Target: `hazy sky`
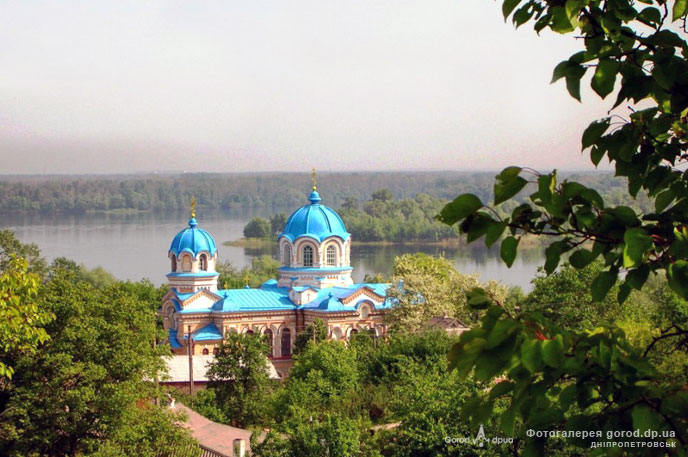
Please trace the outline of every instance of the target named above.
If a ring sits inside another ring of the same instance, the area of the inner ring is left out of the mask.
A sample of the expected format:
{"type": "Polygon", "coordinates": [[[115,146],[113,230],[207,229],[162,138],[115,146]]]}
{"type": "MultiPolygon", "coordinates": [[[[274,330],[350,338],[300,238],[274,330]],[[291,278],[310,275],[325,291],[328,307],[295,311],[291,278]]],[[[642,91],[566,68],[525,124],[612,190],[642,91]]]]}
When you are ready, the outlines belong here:
{"type": "Polygon", "coordinates": [[[591,120],[603,116],[612,101],[602,102],[586,90],[582,105],[569,97],[562,82],[549,86],[553,67],[581,46],[572,37],[545,33],[539,37],[527,26],[517,31],[501,19],[501,1],[479,0],[215,1],[100,0],[68,1],[0,0],[0,173],[94,173],[152,171],[307,171],[313,166],[325,170],[362,170],[491,169],[513,164],[543,168],[592,169],[588,157],[580,154],[580,133],[591,120]]]}

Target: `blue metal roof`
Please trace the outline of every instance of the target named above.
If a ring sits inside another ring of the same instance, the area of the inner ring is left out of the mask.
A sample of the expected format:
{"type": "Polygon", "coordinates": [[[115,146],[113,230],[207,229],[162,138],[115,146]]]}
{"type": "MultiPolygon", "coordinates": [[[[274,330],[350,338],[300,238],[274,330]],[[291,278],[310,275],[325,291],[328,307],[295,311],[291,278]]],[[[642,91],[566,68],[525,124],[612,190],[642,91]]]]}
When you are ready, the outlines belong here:
{"type": "Polygon", "coordinates": [[[170,345],[171,348],[176,349],[182,348],[182,346],[178,340],[176,330],[172,329],[168,329],[168,337],[170,345]]]}
{"type": "Polygon", "coordinates": [[[266,289],[234,289],[218,291],[223,298],[215,303],[211,308],[213,311],[226,312],[261,311],[294,310],[295,306],[288,297],[289,289],[282,287],[271,287],[266,289]]]}
{"type": "Polygon", "coordinates": [[[215,272],[205,271],[200,271],[198,272],[175,272],[167,274],[166,277],[208,277],[219,276],[219,273],[215,272]]]}
{"type": "MultiPolygon", "coordinates": [[[[180,309],[180,314],[258,312],[273,311],[293,311],[302,307],[294,304],[289,297],[289,287],[277,287],[276,283],[270,283],[258,289],[237,289],[219,290],[215,293],[221,297],[218,301],[206,308],[180,309]]],[[[315,310],[326,312],[334,312],[351,311],[358,308],[363,301],[369,301],[368,297],[362,296],[354,305],[350,304],[344,305],[342,301],[363,288],[367,288],[381,297],[386,297],[386,291],[391,284],[362,283],[349,286],[335,287],[320,289],[308,286],[295,287],[294,290],[300,291],[311,289],[317,291],[316,297],[310,302],[302,306],[306,309],[315,310]]],[[[387,309],[395,305],[390,299],[384,299],[383,303],[375,305],[375,309],[387,309]]],[[[182,302],[195,294],[181,294],[174,292],[182,302]]]]}
{"type": "Polygon", "coordinates": [[[283,232],[277,238],[286,237],[292,242],[298,238],[303,237],[310,237],[320,241],[332,236],[336,236],[344,240],[350,237],[341,218],[335,211],[328,207],[320,204],[321,199],[317,191],[314,190],[309,197],[311,203],[300,208],[293,213],[288,219],[283,232]]]}
{"type": "MultiPolygon", "coordinates": [[[[223,338],[222,334],[214,323],[211,323],[193,332],[193,341],[209,341],[222,340],[223,338]]],[[[188,335],[184,335],[184,339],[188,339],[188,335]]]]}
{"type": "Polygon", "coordinates": [[[189,219],[189,227],[181,231],[174,237],[169,250],[176,256],[183,252],[190,252],[195,258],[201,251],[206,251],[212,256],[217,250],[215,242],[212,236],[206,231],[197,227],[197,222],[195,218],[189,219]]]}

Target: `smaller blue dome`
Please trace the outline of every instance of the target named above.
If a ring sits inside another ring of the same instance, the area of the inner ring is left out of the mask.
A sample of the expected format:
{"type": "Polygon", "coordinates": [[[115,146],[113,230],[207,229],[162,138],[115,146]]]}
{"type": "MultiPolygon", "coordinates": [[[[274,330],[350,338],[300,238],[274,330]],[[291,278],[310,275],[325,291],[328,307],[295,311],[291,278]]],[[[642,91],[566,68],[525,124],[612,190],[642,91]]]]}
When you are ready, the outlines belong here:
{"type": "Polygon", "coordinates": [[[293,213],[287,221],[284,229],[278,238],[284,237],[288,238],[292,242],[301,237],[310,237],[320,241],[331,236],[336,236],[346,241],[350,236],[341,218],[335,211],[328,207],[320,204],[321,198],[317,191],[313,190],[308,198],[310,203],[300,208],[293,213]]]}
{"type": "Polygon", "coordinates": [[[189,227],[179,232],[174,238],[168,251],[178,257],[180,253],[189,252],[195,257],[201,252],[206,251],[212,256],[216,253],[217,249],[213,237],[206,231],[197,227],[198,223],[194,217],[189,220],[189,227]]]}

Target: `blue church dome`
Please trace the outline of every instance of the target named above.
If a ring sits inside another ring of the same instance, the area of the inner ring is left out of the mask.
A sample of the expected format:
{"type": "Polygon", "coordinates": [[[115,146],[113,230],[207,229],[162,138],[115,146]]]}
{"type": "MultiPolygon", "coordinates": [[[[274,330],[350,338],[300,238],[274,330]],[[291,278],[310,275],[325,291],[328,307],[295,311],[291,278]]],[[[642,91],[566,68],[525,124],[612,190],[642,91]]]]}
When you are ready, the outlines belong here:
{"type": "Polygon", "coordinates": [[[179,232],[174,238],[171,244],[169,252],[173,253],[176,256],[183,252],[190,252],[195,258],[201,251],[207,251],[212,257],[217,250],[215,242],[212,236],[206,231],[197,227],[197,223],[196,219],[192,217],[189,221],[189,227],[179,232]]]}
{"type": "Polygon", "coordinates": [[[309,197],[310,204],[305,205],[294,212],[287,221],[284,230],[277,238],[286,237],[292,242],[301,237],[310,237],[315,239],[321,241],[330,236],[336,236],[346,241],[350,236],[341,218],[335,211],[328,207],[320,204],[322,199],[316,190],[313,190],[309,197]]]}

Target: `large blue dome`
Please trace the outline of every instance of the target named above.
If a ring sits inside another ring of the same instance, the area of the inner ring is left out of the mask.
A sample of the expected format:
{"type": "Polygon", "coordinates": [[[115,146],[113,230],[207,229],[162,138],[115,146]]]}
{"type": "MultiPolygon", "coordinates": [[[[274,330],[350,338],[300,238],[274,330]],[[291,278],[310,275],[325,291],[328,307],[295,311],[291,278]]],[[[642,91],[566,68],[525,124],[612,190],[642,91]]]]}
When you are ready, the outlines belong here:
{"type": "Polygon", "coordinates": [[[212,257],[217,250],[215,242],[212,236],[206,231],[197,227],[197,223],[196,219],[192,217],[189,221],[189,227],[179,232],[174,238],[171,244],[169,252],[173,253],[176,256],[184,252],[190,252],[195,258],[200,252],[207,251],[212,257]]]}
{"type": "Polygon", "coordinates": [[[344,240],[350,237],[341,218],[335,211],[328,207],[320,204],[321,199],[317,191],[314,190],[309,197],[311,203],[300,208],[293,213],[287,221],[284,230],[277,238],[286,237],[292,242],[301,237],[310,237],[315,239],[321,241],[330,236],[336,236],[344,240]]]}

